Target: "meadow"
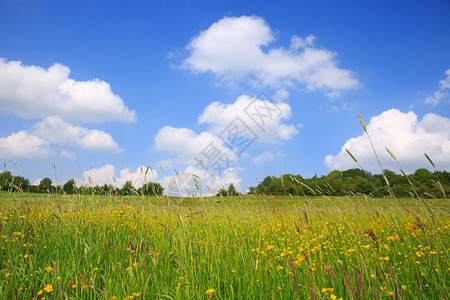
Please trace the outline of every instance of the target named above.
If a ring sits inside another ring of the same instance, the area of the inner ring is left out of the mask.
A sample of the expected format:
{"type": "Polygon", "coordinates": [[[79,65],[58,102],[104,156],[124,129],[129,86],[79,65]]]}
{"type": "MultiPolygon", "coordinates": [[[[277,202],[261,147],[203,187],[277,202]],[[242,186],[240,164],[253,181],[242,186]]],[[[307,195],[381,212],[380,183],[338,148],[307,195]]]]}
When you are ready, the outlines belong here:
{"type": "Polygon", "coordinates": [[[450,276],[449,254],[450,246],[450,208],[448,199],[435,199],[419,201],[415,199],[372,198],[362,195],[338,197],[303,197],[253,195],[184,199],[142,196],[129,196],[55,195],[1,192],[0,197],[0,299],[295,299],[448,299],[450,276]]]}

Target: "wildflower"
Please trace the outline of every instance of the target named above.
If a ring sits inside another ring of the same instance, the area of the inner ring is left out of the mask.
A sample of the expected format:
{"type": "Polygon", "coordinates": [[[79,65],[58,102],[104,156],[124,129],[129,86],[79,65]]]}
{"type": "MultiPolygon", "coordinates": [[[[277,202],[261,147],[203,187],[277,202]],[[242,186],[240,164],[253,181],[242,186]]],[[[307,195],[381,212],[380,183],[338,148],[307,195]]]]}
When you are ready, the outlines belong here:
{"type": "Polygon", "coordinates": [[[211,297],[214,293],[216,291],[213,289],[208,289],[206,292],[207,295],[211,297]]]}
{"type": "Polygon", "coordinates": [[[230,272],[235,273],[236,273],[236,270],[233,270],[230,272]]]}
{"type": "Polygon", "coordinates": [[[331,294],[330,297],[332,300],[336,300],[337,298],[337,296],[333,294],[331,294]]]}
{"type": "Polygon", "coordinates": [[[186,278],[183,277],[179,277],[179,280],[182,281],[186,278]]]}
{"type": "Polygon", "coordinates": [[[49,293],[53,291],[53,285],[49,284],[48,283],[44,289],[47,293],[49,293]]]}
{"type": "Polygon", "coordinates": [[[135,269],[138,265],[138,263],[133,263],[133,267],[134,265],[135,269]]]}
{"type": "Polygon", "coordinates": [[[61,277],[57,276],[57,281],[61,281],[61,277]]]}
{"type": "Polygon", "coordinates": [[[401,286],[403,290],[406,290],[407,288],[407,286],[405,285],[403,285],[401,286]]]}
{"type": "Polygon", "coordinates": [[[364,246],[363,244],[361,247],[362,248],[366,250],[369,250],[370,248],[370,244],[364,246]]]}
{"type": "Polygon", "coordinates": [[[36,295],[38,295],[38,296],[42,294],[43,292],[43,290],[41,290],[37,292],[36,295]]]}
{"type": "Polygon", "coordinates": [[[280,271],[284,269],[282,266],[277,266],[277,269],[280,271]]]}
{"type": "Polygon", "coordinates": [[[117,300],[117,298],[118,297],[114,296],[109,300],[117,300]]]}
{"type": "Polygon", "coordinates": [[[6,278],[7,280],[10,275],[10,273],[7,273],[5,276],[5,280],[6,278]]]}
{"type": "Polygon", "coordinates": [[[136,297],[140,297],[142,294],[142,292],[136,292],[132,294],[136,297]]]}
{"type": "Polygon", "coordinates": [[[52,269],[52,267],[46,267],[45,270],[47,273],[51,271],[52,269]]]}
{"type": "Polygon", "coordinates": [[[375,274],[371,274],[370,276],[372,279],[376,278],[376,275],[375,274]]]}

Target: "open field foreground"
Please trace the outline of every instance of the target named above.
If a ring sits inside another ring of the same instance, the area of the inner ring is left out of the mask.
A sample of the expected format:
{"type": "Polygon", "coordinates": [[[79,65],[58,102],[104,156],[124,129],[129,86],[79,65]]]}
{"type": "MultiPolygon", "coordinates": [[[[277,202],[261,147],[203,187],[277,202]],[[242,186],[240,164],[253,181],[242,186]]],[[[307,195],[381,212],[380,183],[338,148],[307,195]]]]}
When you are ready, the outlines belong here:
{"type": "Polygon", "coordinates": [[[1,193],[0,198],[1,223],[0,232],[0,296],[4,299],[269,299],[448,299],[450,278],[449,250],[450,246],[450,213],[448,200],[427,200],[423,203],[413,199],[368,199],[364,197],[308,198],[249,196],[221,198],[184,199],[121,197],[46,195],[1,193]]]}

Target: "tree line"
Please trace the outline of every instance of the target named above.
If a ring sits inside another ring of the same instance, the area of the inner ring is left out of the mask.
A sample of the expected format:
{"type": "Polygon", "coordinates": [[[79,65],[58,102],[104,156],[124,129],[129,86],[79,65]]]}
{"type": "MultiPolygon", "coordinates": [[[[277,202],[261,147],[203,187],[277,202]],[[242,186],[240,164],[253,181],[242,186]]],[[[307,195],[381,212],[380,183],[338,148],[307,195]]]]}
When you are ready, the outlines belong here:
{"type": "MultiPolygon", "coordinates": [[[[304,178],[300,175],[285,174],[278,177],[268,176],[255,187],[250,187],[248,193],[253,194],[292,195],[306,195],[311,196],[318,195],[341,196],[351,194],[363,194],[375,197],[383,197],[390,196],[391,192],[397,197],[413,197],[417,195],[421,197],[436,198],[447,197],[450,193],[450,173],[446,171],[431,172],[422,168],[409,175],[401,175],[389,170],[384,170],[383,174],[375,174],[359,169],[351,169],[344,171],[333,170],[327,175],[304,178]]],[[[14,192],[51,193],[107,195],[144,195],[163,196],[164,189],[160,183],[149,182],[138,188],[134,187],[132,181],[126,181],[122,188],[115,187],[111,184],[97,185],[93,187],[77,187],[75,179],[70,179],[63,185],[54,185],[51,179],[47,177],[41,180],[38,185],[31,185],[29,180],[21,176],[13,176],[9,171],[5,171],[0,174],[0,190],[14,192]]],[[[216,196],[232,196],[239,195],[232,183],[227,189],[221,188],[216,196]]]]}
{"type": "Polygon", "coordinates": [[[21,192],[41,193],[78,194],[107,195],[141,195],[162,196],[164,190],[161,184],[153,182],[144,183],[141,188],[135,188],[132,181],[126,181],[121,189],[110,184],[105,184],[102,186],[97,185],[92,187],[83,186],[77,187],[75,179],[70,179],[63,185],[54,185],[51,179],[47,177],[42,179],[38,185],[32,185],[29,180],[21,176],[13,176],[10,171],[5,171],[0,174],[0,191],[21,192]]]}
{"type": "Polygon", "coordinates": [[[383,174],[375,174],[359,169],[351,169],[344,171],[339,171],[335,170],[326,175],[319,177],[316,175],[311,178],[304,178],[299,175],[286,174],[279,177],[268,176],[255,187],[249,187],[249,193],[254,194],[291,195],[318,195],[341,196],[351,194],[363,194],[378,198],[383,197],[390,196],[391,192],[397,197],[412,197],[441,198],[450,195],[450,173],[446,171],[436,171],[432,173],[426,169],[421,168],[416,170],[413,174],[407,175],[401,175],[389,170],[384,170],[383,174]]]}

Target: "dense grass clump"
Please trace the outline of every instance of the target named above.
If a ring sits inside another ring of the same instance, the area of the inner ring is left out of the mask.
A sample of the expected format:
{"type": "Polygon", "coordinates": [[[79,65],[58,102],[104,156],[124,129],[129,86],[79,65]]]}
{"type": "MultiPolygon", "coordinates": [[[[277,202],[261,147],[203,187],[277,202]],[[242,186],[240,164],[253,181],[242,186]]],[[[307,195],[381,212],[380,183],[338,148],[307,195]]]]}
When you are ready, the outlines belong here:
{"type": "Polygon", "coordinates": [[[228,299],[441,299],[448,298],[450,277],[449,252],[450,244],[448,199],[427,200],[426,206],[412,199],[375,199],[363,197],[290,197],[250,196],[185,199],[137,197],[43,195],[2,193],[0,197],[1,224],[0,231],[0,297],[4,299],[141,299],[206,299],[210,297],[228,299]]]}

